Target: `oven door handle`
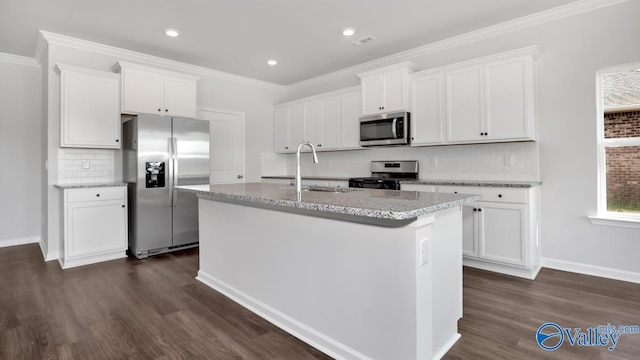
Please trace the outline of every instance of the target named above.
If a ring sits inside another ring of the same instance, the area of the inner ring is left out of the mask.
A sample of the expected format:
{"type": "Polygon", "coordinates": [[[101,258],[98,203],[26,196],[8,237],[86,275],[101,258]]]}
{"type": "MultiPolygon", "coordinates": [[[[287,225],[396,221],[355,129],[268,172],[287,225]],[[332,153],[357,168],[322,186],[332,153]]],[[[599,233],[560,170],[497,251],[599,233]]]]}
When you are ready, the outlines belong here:
{"type": "Polygon", "coordinates": [[[398,138],[397,135],[396,127],[397,125],[397,118],[394,118],[392,121],[392,137],[393,139],[397,139],[398,138]]]}

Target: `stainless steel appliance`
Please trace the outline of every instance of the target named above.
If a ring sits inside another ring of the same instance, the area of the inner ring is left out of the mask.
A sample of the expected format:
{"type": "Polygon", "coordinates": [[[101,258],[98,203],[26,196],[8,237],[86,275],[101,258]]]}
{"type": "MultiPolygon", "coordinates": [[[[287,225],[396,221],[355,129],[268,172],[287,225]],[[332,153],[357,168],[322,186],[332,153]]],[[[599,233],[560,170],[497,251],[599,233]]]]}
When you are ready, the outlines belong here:
{"type": "Polygon", "coordinates": [[[419,165],[418,161],[372,161],[370,166],[371,170],[371,177],[353,178],[349,178],[349,187],[364,188],[383,189],[400,190],[401,181],[418,179],[419,165]]]}
{"type": "Polygon", "coordinates": [[[394,112],[379,114],[364,116],[360,118],[360,146],[379,146],[402,145],[406,145],[410,143],[410,129],[409,125],[410,117],[410,113],[404,111],[394,112]]]}
{"type": "Polygon", "coordinates": [[[139,258],[184,248],[198,246],[198,222],[197,199],[195,195],[176,191],[173,186],[184,185],[209,184],[209,121],[144,114],[139,114],[123,123],[123,176],[128,185],[129,223],[129,253],[139,258]]]}

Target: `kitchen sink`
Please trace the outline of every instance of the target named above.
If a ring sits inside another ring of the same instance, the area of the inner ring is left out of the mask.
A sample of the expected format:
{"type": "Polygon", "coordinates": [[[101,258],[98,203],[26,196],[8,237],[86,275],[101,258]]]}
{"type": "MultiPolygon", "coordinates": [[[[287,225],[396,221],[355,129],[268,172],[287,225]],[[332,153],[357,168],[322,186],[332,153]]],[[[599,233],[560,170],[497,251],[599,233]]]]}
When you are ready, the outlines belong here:
{"type": "MultiPolygon", "coordinates": [[[[303,186],[301,190],[304,192],[314,192],[337,193],[346,193],[356,191],[362,191],[362,189],[352,188],[339,187],[325,186],[303,186]]],[[[296,191],[296,187],[291,186],[284,189],[289,190],[296,191]]]]}

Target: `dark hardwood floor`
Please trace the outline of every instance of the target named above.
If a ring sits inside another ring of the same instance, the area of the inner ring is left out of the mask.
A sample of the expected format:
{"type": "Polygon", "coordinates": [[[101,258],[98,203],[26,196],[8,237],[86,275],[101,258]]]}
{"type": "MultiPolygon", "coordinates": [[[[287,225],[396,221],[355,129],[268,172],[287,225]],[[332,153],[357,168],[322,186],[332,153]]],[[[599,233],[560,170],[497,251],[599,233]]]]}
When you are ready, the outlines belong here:
{"type": "MultiPolygon", "coordinates": [[[[44,263],[38,245],[26,245],[0,249],[0,359],[283,359],[330,359],[327,356],[291,336],[194,279],[198,269],[198,250],[194,249],[140,260],[128,258],[61,271],[57,262],[44,263]]],[[[615,350],[610,352],[602,347],[580,348],[563,344],[559,350],[547,353],[535,343],[535,331],[545,322],[555,322],[564,327],[588,327],[610,323],[617,325],[640,325],[640,285],[544,269],[535,282],[467,268],[464,272],[464,318],[459,322],[462,338],[444,358],[449,360],[464,359],[640,359],[640,335],[622,335],[615,350]]]]}

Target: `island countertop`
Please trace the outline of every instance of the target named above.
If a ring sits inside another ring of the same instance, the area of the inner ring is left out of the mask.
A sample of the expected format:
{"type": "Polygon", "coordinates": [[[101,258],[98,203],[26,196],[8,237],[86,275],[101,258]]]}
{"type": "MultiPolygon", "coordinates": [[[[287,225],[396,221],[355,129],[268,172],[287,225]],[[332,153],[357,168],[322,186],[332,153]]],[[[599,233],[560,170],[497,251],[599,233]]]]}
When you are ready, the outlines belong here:
{"type": "Polygon", "coordinates": [[[253,206],[267,206],[292,210],[307,210],[369,218],[392,220],[407,220],[471,202],[480,200],[479,195],[452,194],[390,190],[343,188],[333,188],[339,192],[326,192],[332,188],[313,187],[322,191],[303,191],[301,203],[296,202],[295,188],[281,184],[259,183],[243,183],[239,184],[209,185],[176,186],[177,190],[195,193],[199,198],[221,201],[228,201],[253,206]]]}

